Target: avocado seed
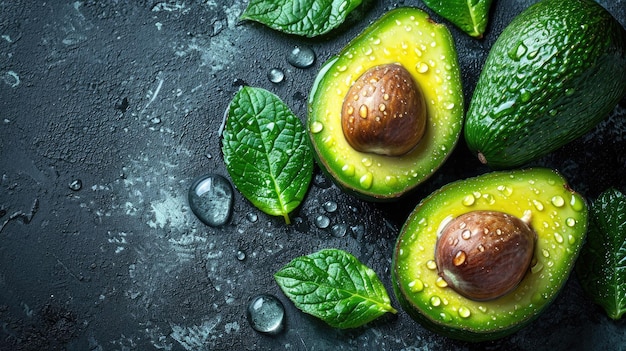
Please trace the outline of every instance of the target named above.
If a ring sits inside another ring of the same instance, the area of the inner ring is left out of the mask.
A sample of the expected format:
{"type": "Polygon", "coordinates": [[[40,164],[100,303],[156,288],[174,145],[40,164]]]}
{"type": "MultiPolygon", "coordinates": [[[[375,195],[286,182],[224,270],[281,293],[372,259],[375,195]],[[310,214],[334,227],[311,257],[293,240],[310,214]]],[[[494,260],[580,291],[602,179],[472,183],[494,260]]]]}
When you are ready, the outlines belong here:
{"type": "Polygon", "coordinates": [[[373,67],[360,76],[350,88],[343,102],[341,118],[343,133],[348,143],[357,151],[392,156],[400,156],[412,150],[419,142],[424,134],[426,126],[426,107],[424,98],[422,93],[409,72],[401,64],[386,64],[373,67]]]}
{"type": "Polygon", "coordinates": [[[456,217],[446,224],[439,234],[435,250],[435,260],[439,274],[451,288],[460,294],[472,300],[481,301],[494,299],[505,295],[515,289],[528,270],[534,253],[536,234],[529,224],[529,216],[525,215],[523,219],[506,213],[493,211],[472,211],[456,217]]]}

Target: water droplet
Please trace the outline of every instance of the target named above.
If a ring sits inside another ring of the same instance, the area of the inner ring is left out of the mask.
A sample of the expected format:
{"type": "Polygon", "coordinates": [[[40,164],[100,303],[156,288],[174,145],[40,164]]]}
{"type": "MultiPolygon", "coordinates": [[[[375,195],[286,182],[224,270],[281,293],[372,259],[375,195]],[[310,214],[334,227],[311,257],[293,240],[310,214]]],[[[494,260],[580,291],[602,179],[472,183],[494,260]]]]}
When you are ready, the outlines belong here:
{"type": "Polygon", "coordinates": [[[563,243],[564,240],[561,234],[556,232],[554,233],[554,237],[557,243],[563,243]]]}
{"type": "Polygon", "coordinates": [[[437,266],[435,261],[433,260],[428,260],[426,263],[426,267],[431,270],[433,270],[437,269],[437,266]]]}
{"type": "Polygon", "coordinates": [[[284,72],[281,69],[277,68],[273,68],[269,70],[267,75],[270,82],[275,83],[275,84],[280,83],[284,80],[285,76],[284,72]]]}
{"type": "Polygon", "coordinates": [[[233,190],[229,181],[223,176],[216,174],[208,174],[197,178],[192,184],[188,193],[188,199],[189,205],[193,213],[204,223],[210,226],[220,226],[226,224],[231,215],[233,206],[233,190]]]}
{"type": "Polygon", "coordinates": [[[572,218],[573,217],[568,217],[566,220],[566,225],[569,227],[573,227],[575,226],[577,222],[576,219],[572,218]]]}
{"type": "Polygon", "coordinates": [[[244,261],[246,258],[246,253],[243,251],[242,250],[238,250],[236,256],[239,261],[244,261]]]}
{"type": "Polygon", "coordinates": [[[516,47],[512,47],[510,51],[509,49],[508,55],[510,58],[516,61],[520,60],[526,53],[528,48],[526,46],[523,42],[519,42],[517,46],[516,47]]]}
{"type": "Polygon", "coordinates": [[[349,164],[345,164],[347,165],[342,166],[341,171],[347,176],[354,176],[355,172],[355,168],[354,165],[349,164]]]}
{"type": "Polygon", "coordinates": [[[584,209],[584,205],[583,201],[582,201],[575,196],[577,195],[572,195],[571,199],[570,200],[570,205],[572,208],[574,210],[578,212],[582,211],[584,209]]]}
{"type": "Polygon", "coordinates": [[[559,195],[557,195],[552,197],[551,202],[555,207],[561,207],[565,204],[565,200],[559,195]]]}
{"type": "Polygon", "coordinates": [[[415,279],[408,284],[409,288],[412,292],[419,292],[423,291],[424,287],[425,287],[423,282],[419,279],[415,279]]]}
{"type": "Polygon", "coordinates": [[[323,229],[327,228],[330,224],[330,218],[324,215],[320,215],[315,218],[315,224],[318,228],[323,229]]]}
{"type": "Polygon", "coordinates": [[[568,241],[570,244],[574,244],[577,240],[575,236],[571,234],[569,234],[568,237],[568,241]]]}
{"type": "Polygon", "coordinates": [[[282,331],[284,324],[285,311],[282,303],[275,296],[267,294],[261,294],[252,298],[247,308],[247,319],[253,329],[264,334],[276,335],[282,331]]]}
{"type": "Polygon", "coordinates": [[[313,50],[307,47],[303,46],[295,46],[292,50],[287,57],[288,63],[295,67],[300,68],[307,68],[313,65],[315,58],[315,54],[313,50]]]}
{"type": "Polygon", "coordinates": [[[348,229],[348,225],[345,223],[339,223],[341,224],[336,224],[331,227],[331,234],[335,237],[344,237],[346,234],[348,229]]]}
{"type": "Polygon", "coordinates": [[[430,302],[432,306],[437,307],[441,305],[441,298],[437,296],[433,296],[430,298],[430,302]]]}
{"type": "Polygon", "coordinates": [[[471,313],[470,309],[464,306],[460,306],[462,307],[459,307],[458,312],[459,316],[463,318],[468,318],[471,314],[471,313]]]}
{"type": "Polygon", "coordinates": [[[495,197],[491,194],[483,194],[482,196],[486,201],[489,205],[491,205],[495,204],[495,197]]]}
{"type": "Polygon", "coordinates": [[[462,231],[461,236],[463,239],[468,240],[471,238],[471,231],[467,229],[462,231]]]}
{"type": "Polygon", "coordinates": [[[538,50],[534,50],[534,51],[529,52],[527,56],[528,59],[531,60],[532,60],[537,57],[537,56],[539,52],[538,50]]]}
{"type": "Polygon", "coordinates": [[[423,62],[418,62],[416,65],[416,69],[418,73],[425,73],[429,70],[429,66],[425,63],[423,62]]]}
{"type": "Polygon", "coordinates": [[[472,195],[467,195],[463,198],[462,203],[465,206],[469,206],[473,205],[475,201],[475,197],[472,195]]]}
{"type": "Polygon", "coordinates": [[[315,121],[310,124],[310,131],[314,134],[316,134],[322,131],[324,127],[323,124],[318,121],[315,121]]]}
{"type": "Polygon", "coordinates": [[[483,305],[480,305],[476,308],[478,308],[478,310],[484,313],[486,313],[488,311],[487,307],[483,305]]]}
{"type": "Polygon", "coordinates": [[[254,223],[258,220],[258,215],[255,213],[250,212],[246,214],[246,218],[249,222],[254,223]]]}
{"type": "Polygon", "coordinates": [[[367,156],[365,157],[363,157],[361,161],[364,166],[366,167],[370,167],[373,163],[373,161],[371,157],[367,156]]]}
{"type": "Polygon", "coordinates": [[[528,90],[522,89],[520,93],[520,101],[523,102],[527,102],[531,100],[532,95],[528,90]]]}
{"type": "Polygon", "coordinates": [[[535,207],[538,211],[542,211],[544,210],[544,206],[542,202],[538,200],[533,200],[533,203],[535,207]]]}
{"type": "Polygon", "coordinates": [[[543,249],[542,251],[542,255],[547,258],[551,255],[550,254],[548,250],[547,249],[543,249]]]}
{"type": "Polygon", "coordinates": [[[359,180],[359,183],[363,189],[368,189],[372,186],[373,178],[373,174],[369,172],[367,172],[367,173],[361,176],[359,180]]]}
{"type": "Polygon", "coordinates": [[[509,186],[501,185],[497,187],[497,190],[501,192],[503,195],[508,196],[512,195],[513,191],[509,186]]]}
{"type": "Polygon", "coordinates": [[[328,201],[323,204],[323,208],[328,212],[331,213],[336,211],[338,207],[338,204],[334,201],[328,201]]]}
{"type": "Polygon", "coordinates": [[[538,261],[533,265],[531,267],[531,272],[534,273],[540,272],[543,268],[543,263],[542,263],[539,261],[538,261]]]}
{"type": "Polygon", "coordinates": [[[82,189],[82,181],[79,179],[74,179],[68,184],[69,188],[70,189],[74,191],[78,191],[82,189]]]}
{"type": "Polygon", "coordinates": [[[466,261],[467,255],[464,250],[459,250],[455,255],[452,261],[452,262],[454,265],[455,266],[459,266],[465,263],[466,261]]]}
{"type": "Polygon", "coordinates": [[[436,285],[441,288],[444,288],[448,286],[448,284],[442,277],[438,277],[436,280],[435,285],[436,285]]]}
{"type": "Polygon", "coordinates": [[[389,186],[394,186],[398,184],[398,178],[395,176],[391,175],[387,175],[386,177],[385,175],[385,184],[387,184],[389,186]]]}

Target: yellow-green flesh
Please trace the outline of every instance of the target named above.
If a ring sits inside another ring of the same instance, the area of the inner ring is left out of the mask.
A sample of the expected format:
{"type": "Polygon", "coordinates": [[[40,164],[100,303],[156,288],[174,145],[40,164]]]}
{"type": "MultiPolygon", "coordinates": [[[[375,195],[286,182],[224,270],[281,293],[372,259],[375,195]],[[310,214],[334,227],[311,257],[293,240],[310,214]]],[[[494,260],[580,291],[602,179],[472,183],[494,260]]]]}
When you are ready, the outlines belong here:
{"type": "Polygon", "coordinates": [[[584,199],[566,186],[566,181],[555,172],[544,168],[507,172],[496,172],[450,184],[432,194],[419,205],[410,216],[400,234],[394,254],[393,271],[394,288],[400,300],[414,312],[418,312],[433,329],[437,330],[439,325],[446,335],[463,339],[480,338],[488,339],[505,335],[509,331],[515,331],[531,320],[552,301],[567,279],[583,242],[587,223],[587,209],[584,199]],[[531,211],[531,225],[538,235],[530,269],[516,289],[510,293],[495,300],[479,302],[468,299],[455,292],[439,277],[434,259],[434,252],[439,225],[448,217],[453,218],[467,212],[476,210],[493,210],[505,212],[523,218],[525,211],[531,211]]]}
{"type": "Polygon", "coordinates": [[[445,26],[431,22],[426,13],[416,8],[401,8],[389,12],[355,39],[339,54],[326,62],[317,78],[310,96],[307,128],[320,165],[343,187],[369,197],[382,199],[398,197],[430,176],[445,160],[457,142],[463,121],[463,99],[457,58],[452,37],[445,26]],[[369,68],[387,63],[400,63],[408,70],[422,91],[427,105],[427,125],[425,134],[418,146],[407,154],[400,157],[386,156],[359,152],[353,149],[344,138],[341,123],[341,115],[343,100],[352,84],[369,68]]]}

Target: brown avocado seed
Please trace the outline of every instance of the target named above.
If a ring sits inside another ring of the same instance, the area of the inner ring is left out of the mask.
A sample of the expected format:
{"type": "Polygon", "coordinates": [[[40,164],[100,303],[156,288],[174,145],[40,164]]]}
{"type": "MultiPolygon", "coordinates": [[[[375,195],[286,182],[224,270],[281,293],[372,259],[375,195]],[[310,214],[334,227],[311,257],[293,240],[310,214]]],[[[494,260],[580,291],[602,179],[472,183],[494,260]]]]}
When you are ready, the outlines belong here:
{"type": "Polygon", "coordinates": [[[537,235],[529,225],[529,216],[525,215],[523,219],[502,212],[490,211],[473,211],[458,216],[445,225],[439,234],[435,250],[435,260],[439,274],[451,288],[460,294],[472,300],[481,301],[495,299],[505,295],[515,289],[527,272],[532,259],[537,235]]]}
{"type": "Polygon", "coordinates": [[[392,156],[400,156],[412,150],[419,142],[424,134],[426,126],[426,107],[424,98],[422,93],[409,72],[401,64],[386,64],[373,67],[360,76],[350,88],[343,102],[341,118],[344,136],[350,145],[357,151],[392,156]]]}

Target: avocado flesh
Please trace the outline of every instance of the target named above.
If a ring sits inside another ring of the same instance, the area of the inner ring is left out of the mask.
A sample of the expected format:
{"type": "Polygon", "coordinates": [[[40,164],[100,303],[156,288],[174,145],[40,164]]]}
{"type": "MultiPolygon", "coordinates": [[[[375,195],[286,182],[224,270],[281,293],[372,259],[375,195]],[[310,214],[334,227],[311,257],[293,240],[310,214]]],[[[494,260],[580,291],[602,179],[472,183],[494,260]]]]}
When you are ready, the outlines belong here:
{"type": "Polygon", "coordinates": [[[429,329],[455,339],[477,341],[497,339],[521,329],[535,318],[551,303],[567,280],[584,240],[587,224],[587,206],[583,198],[569,188],[565,179],[552,170],[536,168],[503,172],[494,172],[448,184],[425,198],[410,215],[403,227],[397,241],[392,264],[392,279],[395,293],[401,305],[409,315],[429,329]],[[474,301],[464,297],[443,284],[438,274],[434,259],[438,228],[444,220],[475,210],[492,210],[504,212],[522,218],[525,211],[531,211],[531,227],[538,233],[530,269],[516,288],[504,296],[488,301],[474,301]]]}
{"type": "Polygon", "coordinates": [[[618,21],[593,0],[543,0],[530,7],[519,15],[507,26],[494,44],[485,63],[467,112],[464,133],[469,148],[476,153],[483,162],[495,169],[518,167],[547,154],[580,137],[609,115],[626,92],[626,33],[618,21]]]}
{"type": "Polygon", "coordinates": [[[401,8],[390,11],[353,40],[337,55],[329,59],[323,66],[317,77],[309,97],[307,127],[318,165],[342,188],[348,192],[369,200],[386,200],[398,198],[425,180],[441,166],[457,143],[463,122],[463,99],[460,73],[453,38],[445,26],[431,21],[426,13],[416,8],[401,8]],[[387,156],[356,151],[346,142],[341,125],[341,113],[343,100],[352,84],[369,68],[388,63],[399,63],[406,68],[422,91],[427,105],[427,124],[425,133],[418,145],[410,152],[401,156],[387,156]]]}

